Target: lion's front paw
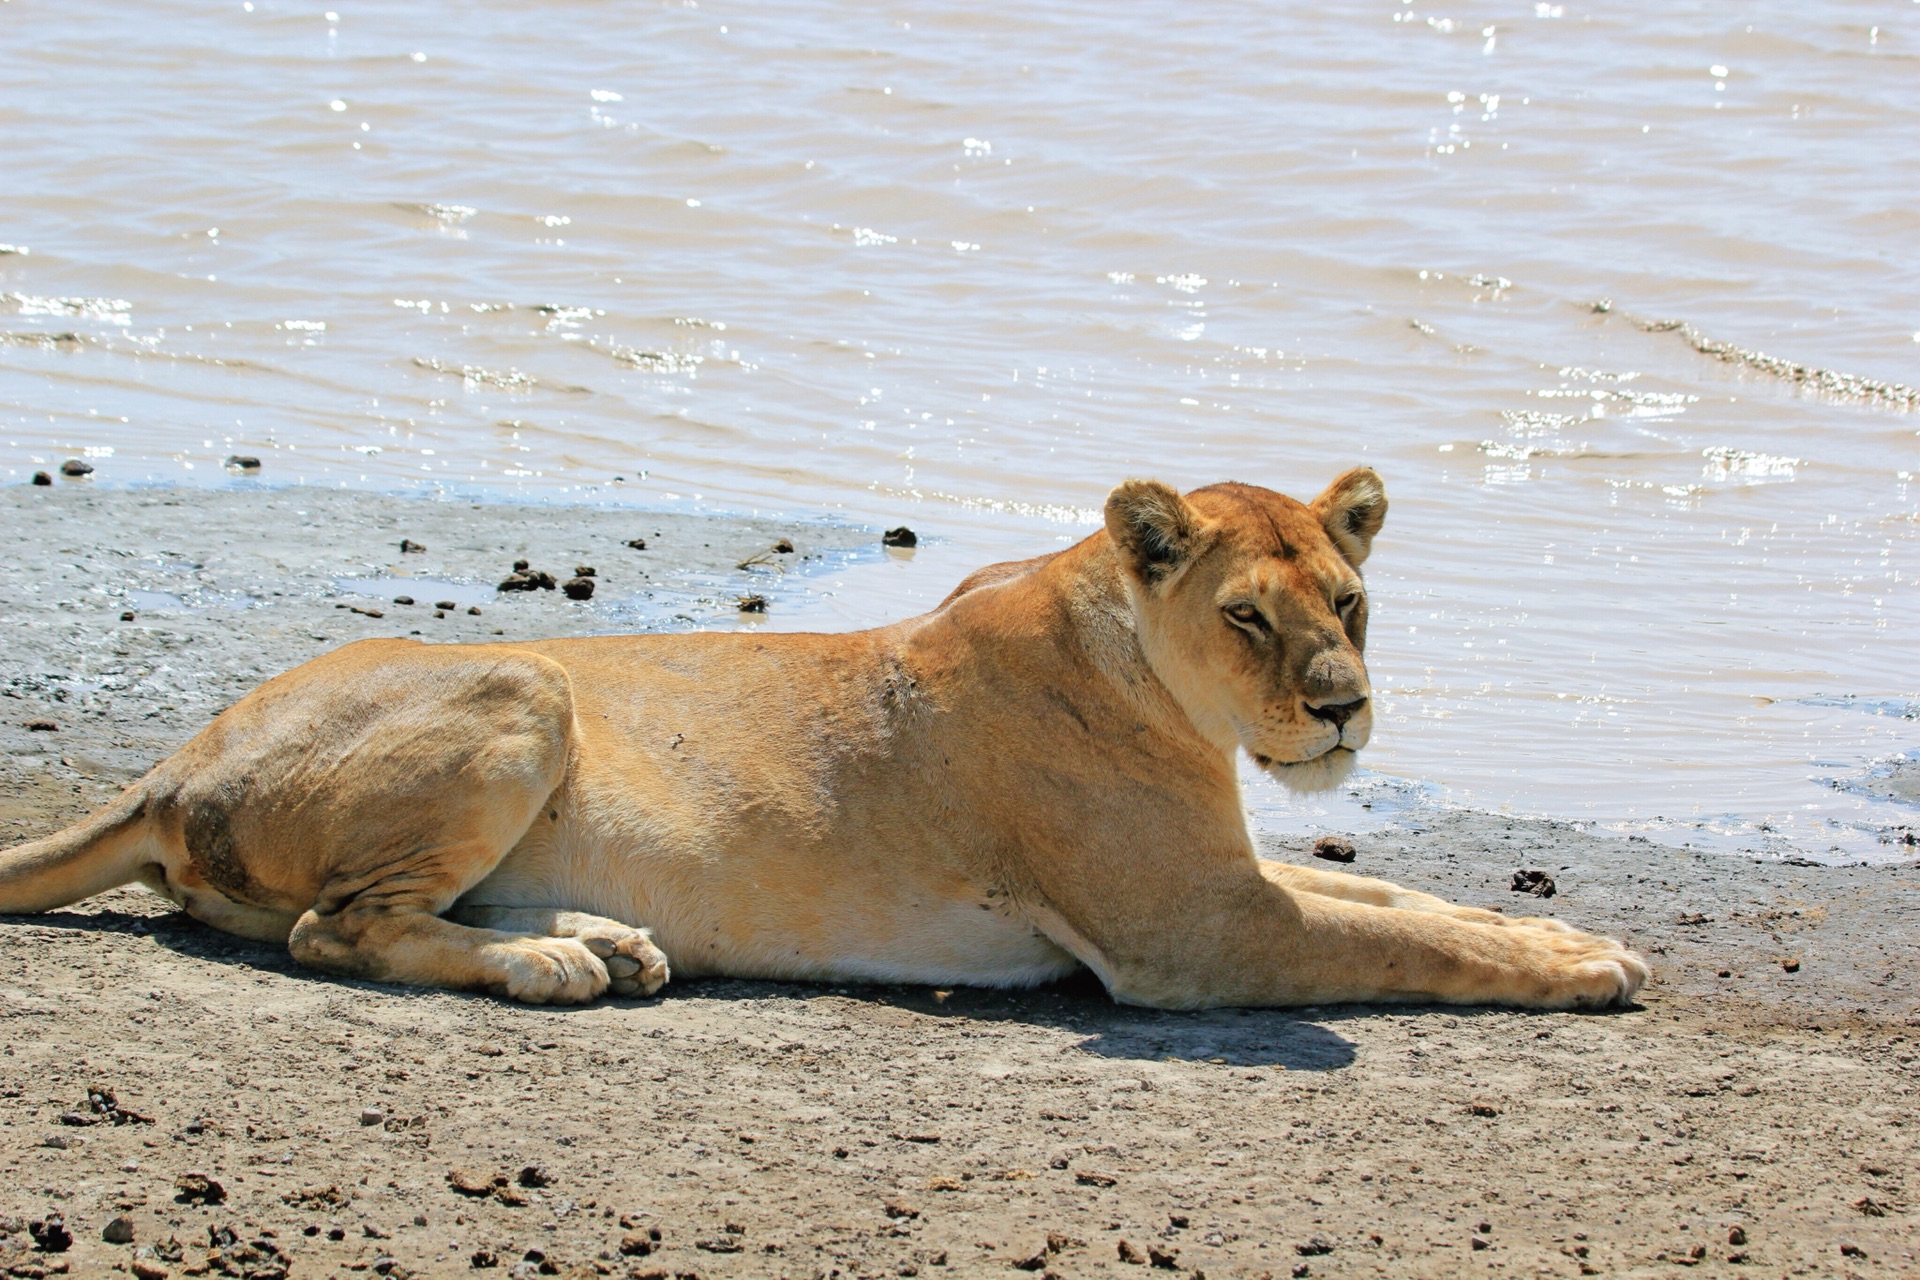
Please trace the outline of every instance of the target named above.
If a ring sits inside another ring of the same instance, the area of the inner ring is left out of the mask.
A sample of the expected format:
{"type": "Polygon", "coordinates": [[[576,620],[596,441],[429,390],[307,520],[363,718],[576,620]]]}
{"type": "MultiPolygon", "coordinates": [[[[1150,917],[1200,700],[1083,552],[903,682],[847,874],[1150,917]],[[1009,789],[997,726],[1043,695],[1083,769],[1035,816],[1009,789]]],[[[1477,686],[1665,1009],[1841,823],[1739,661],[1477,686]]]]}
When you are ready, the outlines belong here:
{"type": "Polygon", "coordinates": [[[592,1001],[610,986],[608,966],[582,941],[573,938],[525,937],[499,945],[498,958],[507,975],[494,988],[496,993],[531,1004],[578,1004],[592,1001]]]}
{"type": "Polygon", "coordinates": [[[671,978],[667,957],[653,942],[646,931],[606,921],[584,928],[575,936],[603,961],[610,978],[607,990],[613,995],[646,997],[654,994],[671,978]]]}
{"type": "Polygon", "coordinates": [[[1544,1008],[1602,1008],[1629,1004],[1651,974],[1644,960],[1617,941],[1569,930],[1558,922],[1515,922],[1506,935],[1526,947],[1525,964],[1533,990],[1523,993],[1521,1003],[1544,1008]]]}

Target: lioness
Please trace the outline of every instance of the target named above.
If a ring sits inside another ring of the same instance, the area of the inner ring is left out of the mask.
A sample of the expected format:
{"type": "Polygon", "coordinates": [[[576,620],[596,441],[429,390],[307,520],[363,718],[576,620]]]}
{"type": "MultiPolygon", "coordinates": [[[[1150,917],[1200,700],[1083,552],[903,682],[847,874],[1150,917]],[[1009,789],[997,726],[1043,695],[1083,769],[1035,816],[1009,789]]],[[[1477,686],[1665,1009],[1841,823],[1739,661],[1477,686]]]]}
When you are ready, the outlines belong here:
{"type": "Polygon", "coordinates": [[[42,912],[137,879],[217,929],[285,944],[303,965],[356,978],[486,991],[538,1004],[653,993],[678,974],[1023,987],[1087,966],[1123,1002],[1166,1007],[1426,1000],[1555,1008],[1629,1002],[1649,970],[1622,945],[1547,920],[1511,919],[1380,881],[1257,859],[1245,825],[1235,752],[1297,790],[1329,788],[1346,776],[1371,729],[1362,566],[1388,506],[1379,477],[1355,468],[1307,505],[1265,489],[1230,482],[1183,495],[1157,481],[1124,482],[1106,501],[1104,530],[1059,553],[979,570],[927,615],[853,634],[697,634],[465,645],[375,639],[348,645],[263,684],[88,820],[0,855],[0,912],[42,912]]]}

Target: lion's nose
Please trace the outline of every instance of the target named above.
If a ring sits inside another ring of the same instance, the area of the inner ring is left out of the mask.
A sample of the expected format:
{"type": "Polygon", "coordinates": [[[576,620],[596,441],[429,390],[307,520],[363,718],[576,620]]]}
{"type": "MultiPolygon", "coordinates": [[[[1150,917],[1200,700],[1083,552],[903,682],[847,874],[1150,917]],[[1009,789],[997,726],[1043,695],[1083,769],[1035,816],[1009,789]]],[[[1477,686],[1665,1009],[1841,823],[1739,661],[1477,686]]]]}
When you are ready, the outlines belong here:
{"type": "Polygon", "coordinates": [[[1311,716],[1331,723],[1338,727],[1342,727],[1367,704],[1367,698],[1363,697],[1351,701],[1319,705],[1307,704],[1306,709],[1311,716]]]}

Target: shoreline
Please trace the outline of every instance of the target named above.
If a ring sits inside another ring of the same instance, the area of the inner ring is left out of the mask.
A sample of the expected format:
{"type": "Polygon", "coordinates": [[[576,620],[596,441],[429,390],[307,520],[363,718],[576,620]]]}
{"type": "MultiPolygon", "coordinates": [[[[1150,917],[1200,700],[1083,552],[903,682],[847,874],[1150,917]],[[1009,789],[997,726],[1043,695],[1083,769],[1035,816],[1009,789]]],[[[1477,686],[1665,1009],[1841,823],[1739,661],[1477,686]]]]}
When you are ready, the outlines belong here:
{"type": "MultiPolygon", "coordinates": [[[[1914,1267],[1910,1190],[1920,1008],[1908,969],[1920,936],[1920,867],[1803,865],[1684,850],[1543,820],[1416,806],[1353,838],[1356,872],[1623,937],[1650,957],[1656,974],[1637,1009],[1603,1016],[1415,1006],[1165,1013],[1114,1006],[1088,978],[1024,993],[716,981],[671,984],[659,999],[558,1010],[320,978],[271,948],[206,930],[145,891],[126,888],[47,916],[0,919],[0,1269],[68,1262],[76,1275],[140,1261],[176,1276],[207,1262],[211,1229],[235,1228],[214,1273],[267,1275],[448,1274],[489,1253],[505,1275],[531,1251],[572,1275],[938,1275],[997,1270],[1145,1276],[1120,1247],[1172,1257],[1174,1270],[1218,1275],[1595,1274],[1895,1274],[1914,1267]],[[34,1252],[25,1227],[56,1211],[76,1238],[69,1254],[34,1252]],[[86,1123],[88,1089],[104,1087],[150,1123],[86,1123]],[[452,1169],[509,1175],[510,1195],[462,1195],[447,1180],[452,1169]],[[223,1183],[221,1205],[176,1202],[175,1179],[194,1171],[223,1183]],[[1559,891],[1541,900],[1507,887],[1518,868],[1547,870],[1559,891]],[[101,1239],[116,1216],[133,1221],[132,1245],[101,1239]]],[[[10,844],[57,828],[105,799],[264,678],[342,642],[375,634],[470,640],[676,626],[734,617],[732,595],[773,579],[734,566],[784,536],[809,568],[878,548],[878,533],[812,524],[560,506],[526,508],[332,490],[36,490],[0,489],[0,513],[19,534],[0,586],[0,839],[10,844]],[[594,601],[492,589],[519,557],[556,574],[594,564],[594,601]],[[392,604],[403,581],[459,587],[458,610],[392,604]]],[[[1308,862],[1311,838],[1258,836],[1261,854],[1308,862]]]]}

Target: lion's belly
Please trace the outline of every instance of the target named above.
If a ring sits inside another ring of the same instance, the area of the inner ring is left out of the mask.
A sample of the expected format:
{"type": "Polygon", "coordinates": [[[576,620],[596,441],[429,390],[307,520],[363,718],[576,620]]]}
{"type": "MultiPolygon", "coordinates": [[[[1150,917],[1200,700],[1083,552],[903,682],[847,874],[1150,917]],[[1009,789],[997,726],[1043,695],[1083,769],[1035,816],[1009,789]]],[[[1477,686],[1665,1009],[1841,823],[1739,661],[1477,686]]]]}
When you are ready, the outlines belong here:
{"type": "Polygon", "coordinates": [[[564,799],[556,824],[534,830],[464,902],[500,906],[550,906],[593,913],[649,929],[679,977],[714,976],[1028,987],[1060,977],[1080,967],[1074,957],[926,850],[855,854],[803,841],[705,850],[669,831],[611,830],[566,813],[564,799]]]}

